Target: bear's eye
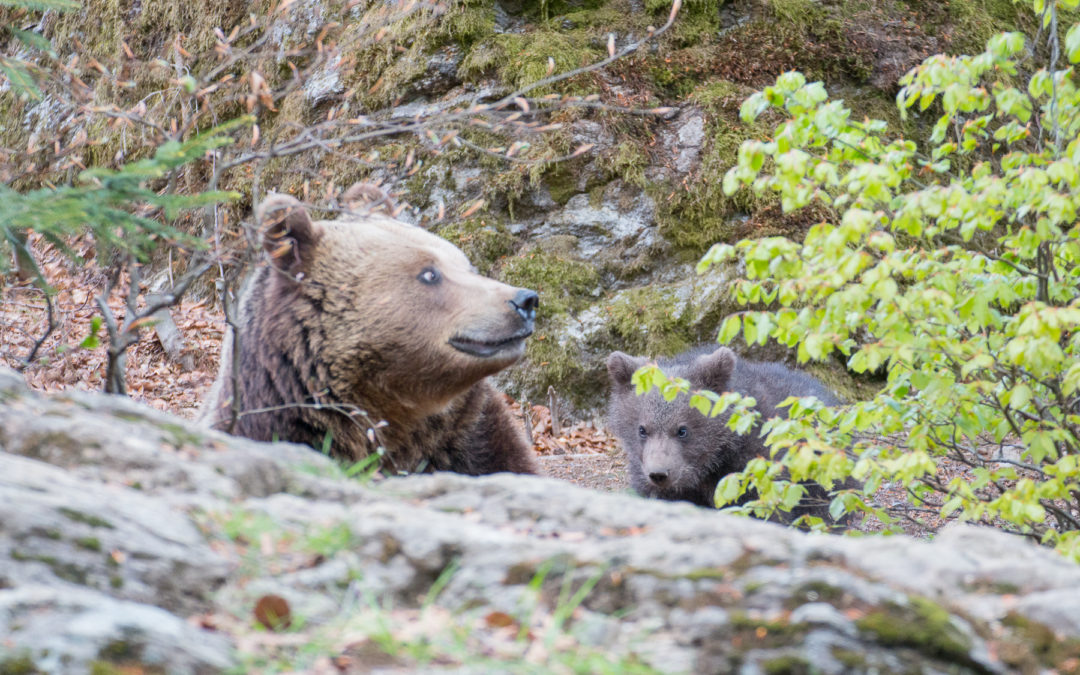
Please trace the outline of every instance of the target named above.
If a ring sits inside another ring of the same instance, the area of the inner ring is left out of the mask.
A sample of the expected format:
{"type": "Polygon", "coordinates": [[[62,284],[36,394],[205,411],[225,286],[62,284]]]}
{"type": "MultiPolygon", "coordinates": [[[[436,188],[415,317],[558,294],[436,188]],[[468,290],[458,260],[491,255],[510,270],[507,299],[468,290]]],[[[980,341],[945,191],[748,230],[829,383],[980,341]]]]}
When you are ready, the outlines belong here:
{"type": "Polygon", "coordinates": [[[688,434],[688,430],[686,426],[680,426],[677,430],[677,436],[680,438],[685,438],[688,434]]]}
{"type": "Polygon", "coordinates": [[[640,437],[643,438],[647,437],[647,432],[644,426],[639,426],[638,432],[640,437]]]}
{"type": "Polygon", "coordinates": [[[418,276],[418,280],[427,285],[436,285],[441,279],[441,275],[438,270],[433,267],[425,267],[418,276]]]}

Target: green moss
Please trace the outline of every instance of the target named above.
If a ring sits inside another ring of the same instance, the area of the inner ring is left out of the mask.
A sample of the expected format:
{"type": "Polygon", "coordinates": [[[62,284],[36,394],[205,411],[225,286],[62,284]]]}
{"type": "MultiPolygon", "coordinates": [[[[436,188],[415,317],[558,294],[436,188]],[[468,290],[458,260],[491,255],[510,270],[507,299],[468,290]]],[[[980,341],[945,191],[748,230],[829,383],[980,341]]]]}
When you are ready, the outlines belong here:
{"type": "Polygon", "coordinates": [[[117,575],[111,575],[109,581],[110,587],[114,589],[121,589],[124,585],[123,578],[117,575]]]}
{"type": "Polygon", "coordinates": [[[657,216],[658,231],[679,250],[694,257],[699,256],[713,244],[719,242],[733,242],[748,236],[760,236],[783,233],[783,228],[756,228],[753,217],[776,205],[778,200],[770,195],[759,195],[748,189],[741,190],[729,197],[722,190],[723,175],[736,163],[739,148],[746,139],[766,137],[767,131],[764,122],[749,127],[740,122],[737,114],[742,88],[734,83],[718,82],[695,91],[694,98],[702,104],[708,114],[705,129],[706,137],[699,170],[681,185],[660,187],[650,190],[660,207],[657,216]],[[738,217],[749,214],[750,219],[738,217]]]}
{"type": "Polygon", "coordinates": [[[32,658],[27,655],[21,655],[4,658],[0,662],[0,675],[34,675],[44,672],[37,668],[32,658]]]}
{"type": "Polygon", "coordinates": [[[97,655],[101,658],[112,661],[128,659],[136,657],[139,651],[132,643],[122,640],[114,640],[102,647],[97,655]]]}
{"type": "Polygon", "coordinates": [[[506,283],[534,290],[540,294],[541,301],[537,314],[538,322],[579,310],[588,297],[599,284],[599,275],[592,265],[575,259],[568,254],[548,247],[554,242],[548,242],[508,259],[500,271],[500,278],[506,283]]]}
{"type": "Polygon", "coordinates": [[[562,14],[558,17],[564,25],[568,25],[577,28],[598,28],[607,31],[615,30],[626,23],[628,16],[626,12],[621,8],[614,7],[609,4],[587,9],[580,9],[562,14]]]}
{"type": "Polygon", "coordinates": [[[60,561],[52,556],[22,553],[13,549],[10,554],[11,559],[20,562],[39,562],[48,566],[56,577],[80,585],[87,585],[87,575],[86,570],[73,564],[60,561]]]}
{"type": "Polygon", "coordinates": [[[787,655],[762,661],[760,665],[762,670],[768,675],[809,675],[818,671],[805,659],[799,656],[793,655],[787,655]]]}
{"type": "Polygon", "coordinates": [[[954,624],[951,616],[944,608],[925,598],[910,597],[907,605],[888,603],[857,620],[856,625],[860,631],[873,635],[877,642],[885,645],[910,647],[930,656],[962,664],[975,665],[969,653],[972,647],[971,640],[954,624]]]}
{"type": "Polygon", "coordinates": [[[58,509],[60,513],[72,521],[86,524],[92,527],[98,527],[110,529],[115,529],[111,523],[104,519],[90,514],[86,514],[70,508],[62,507],[58,509]]]}
{"type": "Polygon", "coordinates": [[[816,20],[822,15],[822,9],[811,0],[769,0],[769,9],[777,20],[796,24],[816,20]]]}
{"type": "Polygon", "coordinates": [[[438,31],[434,34],[436,38],[444,37],[452,39],[460,45],[466,47],[483,38],[495,32],[495,8],[493,4],[477,0],[453,3],[448,6],[449,10],[440,23],[438,31]]]}
{"type": "Polygon", "coordinates": [[[1074,638],[1062,639],[1052,628],[1032,620],[1016,612],[1010,612],[1002,619],[1001,623],[1012,630],[1012,636],[1007,663],[1017,666],[1028,665],[1033,659],[1039,666],[1053,668],[1061,672],[1077,672],[1080,659],[1080,641],[1074,638]]]}
{"type": "Polygon", "coordinates": [[[565,205],[572,197],[579,193],[577,175],[564,163],[560,163],[553,166],[543,174],[542,179],[543,185],[547,188],[552,199],[561,206],[565,205]]]}
{"type": "MultiPolygon", "coordinates": [[[[578,31],[566,33],[544,30],[536,30],[528,33],[504,33],[491,36],[481,44],[475,45],[463,59],[458,71],[459,76],[467,80],[474,81],[495,70],[500,80],[515,89],[537,82],[549,74],[549,58],[555,61],[554,73],[562,73],[573,70],[601,58],[603,53],[587,44],[585,33],[578,31]]],[[[581,81],[577,83],[572,79],[558,85],[558,92],[569,94],[584,94],[587,89],[581,81]]],[[[533,96],[545,95],[553,91],[549,86],[530,91],[533,96]]]]}
{"type": "Polygon", "coordinates": [[[591,409],[605,396],[607,389],[607,377],[602,363],[590,363],[585,356],[583,346],[578,341],[571,339],[562,344],[551,335],[566,331],[566,321],[556,319],[541,323],[530,340],[526,352],[527,364],[509,370],[510,389],[517,398],[537,402],[546,400],[548,387],[553,387],[561,399],[577,409],[591,409]]]}
{"type": "Polygon", "coordinates": [[[183,425],[171,423],[163,423],[158,426],[168,438],[165,440],[178,449],[188,445],[200,445],[203,441],[203,437],[199,434],[191,431],[183,425]]]}
{"type": "Polygon", "coordinates": [[[696,341],[688,303],[680,298],[670,289],[651,287],[629,289],[607,308],[609,317],[608,326],[616,337],[615,342],[631,353],[653,356],[670,356],[683,351],[696,341]]]}
{"type": "Polygon", "coordinates": [[[96,552],[100,552],[102,547],[99,539],[95,537],[84,537],[75,540],[76,545],[86,550],[96,552]]]}
{"type": "MultiPolygon", "coordinates": [[[[720,16],[719,11],[725,0],[685,0],[677,20],[665,37],[667,44],[678,47],[686,47],[709,40],[715,36],[720,27],[720,16]]],[[[671,0],[646,0],[645,7],[653,16],[653,23],[658,26],[666,21],[672,5],[671,0]]]]}
{"type": "Polygon", "coordinates": [[[513,253],[516,240],[503,223],[495,218],[486,217],[471,219],[446,225],[438,229],[436,233],[459,247],[482,274],[488,275],[499,261],[513,253]]]}
{"type": "Polygon", "coordinates": [[[649,158],[643,149],[641,142],[627,141],[621,143],[600,160],[600,165],[610,177],[621,179],[625,182],[642,188],[646,187],[645,170],[648,166],[649,158]]]}
{"type": "Polygon", "coordinates": [[[801,623],[793,624],[782,619],[778,620],[768,620],[751,617],[744,613],[736,612],[731,615],[730,621],[734,634],[733,638],[744,645],[756,648],[771,648],[795,645],[801,642],[808,631],[807,625],[801,623]]]}
{"type": "Polygon", "coordinates": [[[688,572],[683,576],[688,579],[693,580],[722,580],[727,577],[725,570],[720,568],[699,568],[688,572]]]}
{"type": "Polygon", "coordinates": [[[838,647],[832,647],[831,654],[835,659],[848,668],[858,672],[865,672],[867,664],[865,655],[857,651],[838,647]]]}
{"type": "Polygon", "coordinates": [[[808,602],[824,602],[839,608],[843,603],[845,592],[840,588],[822,581],[813,581],[802,585],[795,590],[786,604],[787,609],[794,609],[808,602]]]}

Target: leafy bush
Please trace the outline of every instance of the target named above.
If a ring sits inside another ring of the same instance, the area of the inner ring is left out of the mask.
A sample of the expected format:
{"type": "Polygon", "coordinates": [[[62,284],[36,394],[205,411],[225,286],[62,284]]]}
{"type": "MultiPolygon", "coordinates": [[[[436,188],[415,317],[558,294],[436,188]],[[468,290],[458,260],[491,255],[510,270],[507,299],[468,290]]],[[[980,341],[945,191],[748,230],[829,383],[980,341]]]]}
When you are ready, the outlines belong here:
{"type": "MultiPolygon", "coordinates": [[[[781,118],[771,141],[745,141],[723,184],[729,195],[742,187],[779,194],[785,211],[823,204],[832,216],[809,231],[802,242],[774,237],[712,247],[699,264],[699,272],[718,262],[739,261],[744,272],[731,291],[748,310],[729,317],[721,327],[721,343],[741,334],[749,345],[772,339],[797,350],[799,361],[826,359],[839,352],[854,373],[886,372],[888,381],[874,398],[833,410],[805,400],[790,407],[790,418],[766,424],[775,461],[759,461],[718,486],[718,505],[730,503],[751,487],[761,498],[742,508],[760,512],[784,506],[780,495],[797,480],[815,479],[827,486],[850,474],[866,482],[866,491],[837,494],[833,510],[872,513],[890,530],[923,513],[991,524],[1044,542],[1080,560],[1080,305],[1077,297],[1080,254],[1080,97],[1071,68],[1059,66],[1058,8],[1075,9],[1078,0],[1032,3],[1043,18],[1045,45],[1032,44],[1020,33],[997,34],[977,56],[932,56],[903,77],[897,103],[904,115],[914,108],[937,117],[924,146],[891,133],[883,120],[854,120],[842,101],[829,99],[823,85],[792,71],[744,102],[741,113],[745,122],[781,118]],[[877,506],[869,498],[883,482],[903,485],[908,504],[877,506]],[[942,458],[967,466],[973,479],[943,476],[942,458]]],[[[1064,53],[1071,64],[1080,61],[1080,23],[1064,32],[1064,53]]]]}

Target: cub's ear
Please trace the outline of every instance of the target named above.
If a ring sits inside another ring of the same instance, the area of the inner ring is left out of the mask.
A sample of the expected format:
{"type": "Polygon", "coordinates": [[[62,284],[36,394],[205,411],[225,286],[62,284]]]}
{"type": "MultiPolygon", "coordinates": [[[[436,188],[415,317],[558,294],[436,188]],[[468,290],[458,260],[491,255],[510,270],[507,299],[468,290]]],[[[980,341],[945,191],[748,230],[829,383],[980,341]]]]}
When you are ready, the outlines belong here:
{"type": "Polygon", "coordinates": [[[722,393],[727,390],[729,380],[733,371],[737,357],[732,350],[726,347],[720,347],[713,352],[699,356],[690,365],[688,378],[694,386],[702,388],[718,393],[722,393]]]}
{"type": "Polygon", "coordinates": [[[607,368],[612,383],[617,389],[622,388],[628,388],[632,386],[631,377],[636,370],[646,364],[647,360],[641,357],[634,357],[619,351],[610,354],[607,360],[607,368]]]}
{"type": "Polygon", "coordinates": [[[309,215],[301,203],[290,195],[272,194],[261,202],[256,211],[256,217],[264,249],[269,255],[274,265],[280,269],[293,275],[297,274],[311,257],[315,245],[324,233],[322,227],[311,220],[309,215]]]}

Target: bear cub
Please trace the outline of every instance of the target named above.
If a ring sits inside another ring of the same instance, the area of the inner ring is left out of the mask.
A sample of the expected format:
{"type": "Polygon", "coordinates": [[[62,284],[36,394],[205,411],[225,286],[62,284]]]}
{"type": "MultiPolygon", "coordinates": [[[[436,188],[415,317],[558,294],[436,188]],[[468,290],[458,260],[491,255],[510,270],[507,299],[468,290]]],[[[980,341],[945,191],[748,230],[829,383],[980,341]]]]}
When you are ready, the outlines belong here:
{"type": "MultiPolygon", "coordinates": [[[[235,375],[232,333],[226,335],[218,378],[203,411],[205,423],[258,441],[278,439],[309,444],[346,460],[359,460],[381,448],[383,466],[393,472],[446,470],[473,475],[497,472],[537,473],[535,455],[526,433],[488,377],[518,361],[533,330],[538,294],[480,276],[458,248],[421,228],[375,213],[348,212],[334,220],[314,220],[300,202],[286,195],[270,195],[256,211],[267,261],[248,278],[237,304],[238,348],[235,375]]],[[[364,186],[354,186],[344,197],[354,194],[364,186]]]]}
{"type": "MultiPolygon", "coordinates": [[[[616,351],[608,357],[607,365],[612,387],[608,424],[627,454],[631,486],[641,495],[653,498],[688,501],[700,506],[713,507],[715,490],[719,481],[728,474],[741,471],[753,457],[768,455],[760,430],[764,420],[786,413],[787,408],[777,409],[777,405],[790,396],[814,396],[827,405],[839,404],[837,397],[815,378],[777,363],[759,363],[742,360],[726,347],[715,348],[706,346],[657,362],[666,374],[688,380],[692,389],[705,389],[718,393],[733,391],[754,397],[761,419],[747,435],[739,435],[726,427],[727,414],[709,418],[689,406],[689,395],[683,393],[671,401],[665,401],[656,388],[641,396],[636,395],[630,376],[650,360],[616,351]]],[[[809,483],[803,501],[788,517],[792,520],[806,513],[829,521],[827,492],[815,483],[809,483]]]]}

